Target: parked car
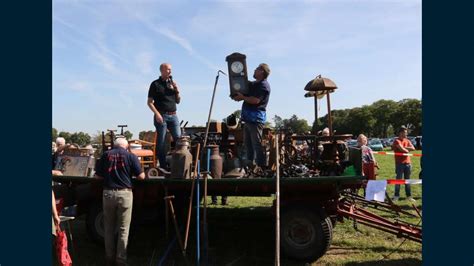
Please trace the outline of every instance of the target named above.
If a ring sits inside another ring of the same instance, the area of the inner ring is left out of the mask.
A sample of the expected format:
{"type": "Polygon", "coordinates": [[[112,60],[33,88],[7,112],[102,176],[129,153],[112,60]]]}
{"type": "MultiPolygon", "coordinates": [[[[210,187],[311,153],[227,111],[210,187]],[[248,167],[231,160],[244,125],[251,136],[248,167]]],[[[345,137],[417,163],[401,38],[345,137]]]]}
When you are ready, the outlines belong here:
{"type": "Polygon", "coordinates": [[[357,145],[357,140],[351,140],[353,139],[347,141],[347,146],[350,147],[356,147],[357,145]]]}
{"type": "Polygon", "coordinates": [[[368,146],[374,151],[382,151],[383,149],[384,148],[380,139],[371,139],[370,141],[369,139],[368,146]]]}
{"type": "Polygon", "coordinates": [[[410,141],[415,148],[416,146],[416,137],[414,136],[407,136],[407,137],[410,141]]]}
{"type": "Polygon", "coordinates": [[[382,144],[384,148],[390,146],[391,146],[392,143],[390,142],[390,138],[383,138],[385,139],[381,139],[382,144]]]}

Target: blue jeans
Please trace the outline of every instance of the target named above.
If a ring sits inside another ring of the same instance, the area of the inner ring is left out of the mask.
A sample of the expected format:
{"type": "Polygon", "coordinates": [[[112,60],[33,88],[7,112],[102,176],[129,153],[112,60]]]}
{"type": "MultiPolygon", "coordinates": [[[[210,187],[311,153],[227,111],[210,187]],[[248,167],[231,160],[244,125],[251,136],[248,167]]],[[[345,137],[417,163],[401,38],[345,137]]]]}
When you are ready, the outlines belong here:
{"type": "Polygon", "coordinates": [[[266,157],[265,152],[262,146],[263,124],[257,123],[252,123],[246,122],[244,126],[244,142],[246,147],[247,155],[247,159],[251,162],[253,162],[256,156],[256,164],[261,167],[266,166],[266,157]]]}
{"type": "Polygon", "coordinates": [[[163,119],[163,123],[158,123],[154,116],[154,125],[156,129],[157,133],[156,152],[159,162],[161,168],[166,168],[166,152],[165,148],[166,134],[168,128],[172,136],[174,141],[177,141],[181,135],[181,131],[179,121],[177,115],[172,115],[162,114],[163,119]]]}
{"type": "MultiPolygon", "coordinates": [[[[401,163],[403,164],[396,164],[396,179],[410,179],[411,173],[411,164],[405,164],[401,163]]],[[[405,187],[406,196],[409,197],[411,197],[411,188],[409,184],[406,184],[405,187]]],[[[395,185],[395,196],[399,196],[400,194],[400,185],[395,185]]]]}

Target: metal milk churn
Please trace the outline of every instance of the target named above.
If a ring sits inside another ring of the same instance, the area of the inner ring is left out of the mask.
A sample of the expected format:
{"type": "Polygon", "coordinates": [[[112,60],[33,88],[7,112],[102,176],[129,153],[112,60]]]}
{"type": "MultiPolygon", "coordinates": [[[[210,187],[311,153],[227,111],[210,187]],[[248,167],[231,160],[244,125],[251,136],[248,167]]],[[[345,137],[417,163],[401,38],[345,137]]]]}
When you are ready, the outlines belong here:
{"type": "Polygon", "coordinates": [[[190,142],[189,137],[184,136],[179,138],[176,144],[176,148],[172,155],[171,162],[171,178],[189,179],[191,175],[192,156],[189,150],[190,142]]]}
{"type": "Polygon", "coordinates": [[[208,145],[207,148],[210,148],[211,152],[210,160],[211,176],[215,179],[220,179],[222,176],[223,160],[219,152],[219,146],[217,145],[208,145]]]}

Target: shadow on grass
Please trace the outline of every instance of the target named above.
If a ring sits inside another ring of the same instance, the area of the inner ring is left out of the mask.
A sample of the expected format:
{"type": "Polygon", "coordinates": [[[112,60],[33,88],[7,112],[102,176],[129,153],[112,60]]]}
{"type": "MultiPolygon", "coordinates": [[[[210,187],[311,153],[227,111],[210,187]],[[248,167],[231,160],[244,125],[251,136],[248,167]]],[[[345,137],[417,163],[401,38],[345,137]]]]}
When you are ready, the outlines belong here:
{"type": "Polygon", "coordinates": [[[406,258],[408,259],[404,259],[384,260],[369,261],[363,262],[348,262],[343,265],[352,266],[375,265],[392,266],[407,266],[418,265],[422,265],[422,261],[420,259],[410,258],[406,258]]]}

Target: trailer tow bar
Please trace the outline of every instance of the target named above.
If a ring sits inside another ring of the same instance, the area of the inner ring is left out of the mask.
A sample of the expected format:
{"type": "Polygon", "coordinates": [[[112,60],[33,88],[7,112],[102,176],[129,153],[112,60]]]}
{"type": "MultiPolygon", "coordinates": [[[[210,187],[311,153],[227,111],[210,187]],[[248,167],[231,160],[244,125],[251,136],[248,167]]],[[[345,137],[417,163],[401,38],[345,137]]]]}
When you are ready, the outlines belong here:
{"type": "MultiPolygon", "coordinates": [[[[354,199],[351,203],[350,197],[345,197],[339,201],[337,208],[337,212],[339,216],[347,218],[351,218],[361,224],[383,231],[393,234],[400,238],[405,238],[417,242],[422,243],[422,230],[420,226],[415,225],[404,222],[398,220],[392,221],[370,212],[364,209],[356,206],[354,199]]],[[[383,207],[383,204],[379,205],[383,207]]],[[[373,204],[378,204],[374,202],[373,204]]],[[[419,214],[418,209],[417,212],[419,214]]]]}

